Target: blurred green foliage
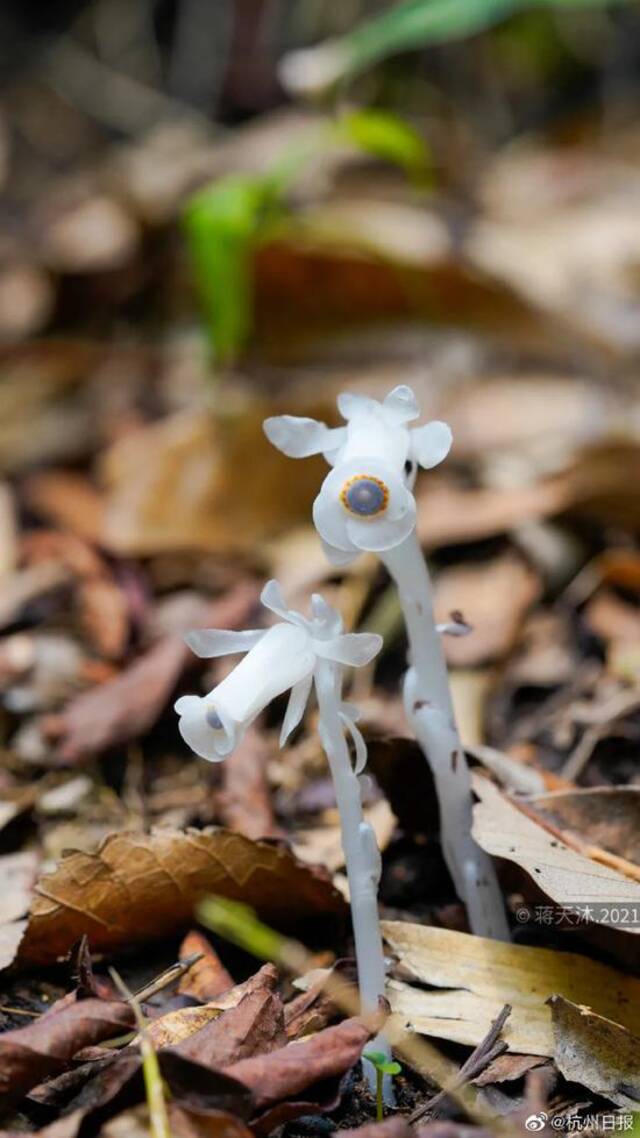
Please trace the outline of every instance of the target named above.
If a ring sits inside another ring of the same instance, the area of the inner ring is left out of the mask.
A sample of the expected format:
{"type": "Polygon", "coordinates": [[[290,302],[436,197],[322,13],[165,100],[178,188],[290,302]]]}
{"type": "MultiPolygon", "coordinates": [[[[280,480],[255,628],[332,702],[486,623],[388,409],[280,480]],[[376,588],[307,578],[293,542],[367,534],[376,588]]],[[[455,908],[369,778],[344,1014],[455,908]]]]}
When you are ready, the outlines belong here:
{"type": "Polygon", "coordinates": [[[308,161],[341,142],[349,143],[366,153],[399,166],[418,185],[424,184],[429,171],[429,153],[425,142],[414,128],[391,113],[371,110],[359,110],[345,114],[321,127],[313,127],[304,141],[283,155],[268,174],[227,176],[200,191],[190,199],[184,213],[184,229],[199,298],[214,359],[221,366],[231,364],[249,339],[253,323],[253,268],[255,251],[288,216],[287,193],[308,161]]]}
{"type": "MultiPolygon", "coordinates": [[[[331,67],[322,69],[324,73],[331,76],[331,83],[348,78],[398,52],[441,44],[478,33],[518,13],[536,9],[576,10],[582,8],[604,8],[610,0],[404,0],[364,22],[342,37],[310,49],[309,54],[330,51],[334,57],[331,67]]],[[[613,3],[623,3],[631,0],[612,0],[613,3]]]]}

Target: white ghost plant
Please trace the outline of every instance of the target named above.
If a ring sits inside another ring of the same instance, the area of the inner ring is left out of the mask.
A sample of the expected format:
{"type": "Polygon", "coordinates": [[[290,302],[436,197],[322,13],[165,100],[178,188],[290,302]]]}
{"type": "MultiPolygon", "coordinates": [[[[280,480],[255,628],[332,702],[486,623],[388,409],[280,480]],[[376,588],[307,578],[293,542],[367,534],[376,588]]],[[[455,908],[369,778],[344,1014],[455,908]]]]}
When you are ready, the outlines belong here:
{"type": "Polygon", "coordinates": [[[443,852],[459,895],[466,904],[471,927],[477,934],[503,940],[510,939],[503,901],[491,859],[471,838],[472,797],[469,773],[455,721],[440,632],[459,634],[463,629],[435,625],[429,573],[416,534],[416,503],[412,492],[417,466],[430,470],[447,456],[453,439],[449,426],[437,420],[421,426],[410,426],[421,414],[413,390],[399,385],[380,402],[361,395],[342,393],[337,405],[346,425],[333,429],[318,421],[285,415],[265,420],[265,432],[270,441],[288,456],[300,458],[321,452],[331,467],[313,505],[313,519],[329,560],[336,565],[348,564],[362,551],[376,552],[397,584],[408,635],[411,664],[404,681],[405,709],[415,735],[432,768],[439,801],[443,852]]]}
{"type": "MultiPolygon", "coordinates": [[[[266,583],[261,596],[262,604],[280,619],[269,628],[237,632],[204,629],[186,634],[186,642],[203,659],[244,653],[242,661],[206,696],[184,695],[176,701],[180,733],[191,748],[202,757],[216,763],[232,753],[246,729],[274,698],[291,691],[279,742],[283,745],[303,716],[313,685],[316,691],[319,710],[319,734],[330,765],[340,817],[342,841],[348,878],[359,981],[363,1011],[374,1011],[385,990],[385,965],[378,914],[377,895],[381,864],[375,834],[363,815],[359,777],[366,763],[366,745],[356,725],[357,709],[342,700],[344,668],[367,665],[382,647],[382,637],[371,633],[344,633],[341,616],[318,593],[312,597],[310,618],[287,608],[276,580],[266,583]],[[347,736],[353,741],[354,760],[350,753],[347,736]]],[[[385,1040],[378,1038],[376,1046],[385,1050],[385,1040]]]]}

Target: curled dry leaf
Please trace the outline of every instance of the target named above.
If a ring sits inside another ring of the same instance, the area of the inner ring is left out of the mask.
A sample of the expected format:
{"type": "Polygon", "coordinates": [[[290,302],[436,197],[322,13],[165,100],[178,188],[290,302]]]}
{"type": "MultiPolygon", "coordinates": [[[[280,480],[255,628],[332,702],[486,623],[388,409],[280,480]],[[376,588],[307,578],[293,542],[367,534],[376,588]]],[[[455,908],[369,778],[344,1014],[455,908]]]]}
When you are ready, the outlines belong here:
{"type": "MultiPolygon", "coordinates": [[[[480,846],[494,856],[504,858],[520,866],[540,891],[563,908],[580,906],[586,917],[580,928],[586,928],[587,920],[621,931],[619,918],[610,911],[621,906],[639,907],[640,903],[640,884],[610,867],[599,863],[572,848],[524,813],[515,802],[505,796],[487,779],[476,777],[474,781],[474,789],[480,801],[474,808],[473,835],[480,846]]],[[[624,929],[630,934],[640,932],[639,926],[631,924],[624,929]]]]}
{"type": "Polygon", "coordinates": [[[371,1029],[361,1019],[353,1018],[317,1033],[306,1041],[290,1044],[268,1054],[242,1060],[225,1068],[225,1073],[251,1089],[256,1109],[264,1109],[287,1098],[299,1095],[314,1084],[324,1080],[341,1076],[359,1060],[363,1048],[372,1035],[371,1029]]]}
{"type": "Polygon", "coordinates": [[[552,1016],[555,1060],[563,1076],[571,1082],[576,1082],[592,1091],[609,1099],[618,1106],[634,1111],[640,1110],[640,1038],[619,1024],[592,1012],[589,1007],[580,1006],[558,995],[549,1000],[552,1016]]]}
{"type": "Polygon", "coordinates": [[[640,1027],[640,981],[577,954],[502,943],[450,930],[407,923],[384,921],[383,936],[403,966],[416,980],[444,991],[424,991],[392,979],[386,991],[393,1011],[421,1033],[476,1046],[483,1038],[505,1003],[513,1009],[501,1033],[512,1051],[550,1057],[554,1056],[550,1011],[544,1001],[558,993],[575,1002],[591,1004],[598,1013],[623,1024],[635,1034],[640,1027]]]}
{"type": "Polygon", "coordinates": [[[0,1102],[18,1098],[46,1077],[59,1074],[77,1052],[83,1048],[128,1031],[134,1020],[132,1008],[125,1002],[90,999],[71,1002],[66,998],[35,1022],[25,1027],[3,1033],[0,1037],[0,1102]]]}
{"type": "Polygon", "coordinates": [[[266,921],[282,928],[317,918],[342,917],[347,907],[324,873],[303,866],[288,850],[253,841],[220,828],[201,831],[158,830],[150,835],[127,833],[110,835],[95,853],[73,852],[63,859],[56,870],[39,882],[19,956],[21,964],[51,964],[86,932],[94,951],[111,951],[174,934],[191,920],[197,900],[207,894],[219,894],[254,906],[266,921]]]}
{"type": "Polygon", "coordinates": [[[192,996],[205,1003],[234,986],[234,981],[222,963],[207,937],[197,930],[190,930],[180,945],[179,957],[181,961],[197,953],[202,957],[189,968],[178,984],[178,991],[183,994],[192,996]]]}
{"type": "Polygon", "coordinates": [[[195,1034],[182,1041],[178,1046],[179,1053],[208,1067],[222,1069],[251,1056],[269,1053],[284,1046],[287,1042],[282,1001],[274,987],[273,976],[261,969],[262,983],[246,994],[235,1007],[220,1013],[218,1018],[210,1022],[195,1034]]]}
{"type": "Polygon", "coordinates": [[[263,1030],[277,1037],[278,1031],[284,1040],[282,1008],[276,993],[278,977],[277,971],[273,965],[267,964],[245,983],[231,988],[223,1000],[213,1000],[203,1005],[178,1009],[161,1016],[149,1025],[148,1034],[156,1048],[177,1047],[182,1054],[206,1065],[219,1066],[243,1056],[235,1053],[240,1044],[238,1040],[243,1041],[246,1048],[244,1054],[252,1054],[251,1036],[255,1035],[255,1050],[260,1050],[259,1039],[263,1030]],[[264,1009],[267,1009],[267,1023],[263,1024],[264,1009]],[[255,1031],[252,1026],[255,1020],[255,1031]]]}

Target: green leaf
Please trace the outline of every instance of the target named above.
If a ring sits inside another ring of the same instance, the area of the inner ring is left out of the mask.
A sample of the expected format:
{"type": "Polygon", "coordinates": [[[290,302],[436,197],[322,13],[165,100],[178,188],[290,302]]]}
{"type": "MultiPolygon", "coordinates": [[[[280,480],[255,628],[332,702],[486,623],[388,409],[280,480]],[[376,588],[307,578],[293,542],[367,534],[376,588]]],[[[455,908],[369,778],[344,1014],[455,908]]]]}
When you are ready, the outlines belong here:
{"type": "MultiPolygon", "coordinates": [[[[282,73],[285,82],[294,89],[310,91],[319,90],[358,73],[398,52],[417,49],[477,34],[513,14],[532,8],[557,8],[605,7],[608,0],[404,0],[389,7],[378,15],[362,23],[346,35],[300,52],[293,52],[283,60],[282,73]]],[[[618,3],[630,0],[613,0],[618,3]]]]}
{"type": "Polygon", "coordinates": [[[368,1051],[363,1053],[363,1058],[368,1060],[379,1070],[387,1061],[387,1055],[381,1051],[368,1051]]]}
{"type": "Polygon", "coordinates": [[[383,111],[365,109],[347,113],[340,118],[337,125],[337,135],[351,142],[365,152],[398,166],[414,177],[424,177],[429,165],[429,152],[425,141],[415,128],[392,113],[383,111]]]}
{"type": "Polygon", "coordinates": [[[197,908],[198,919],[208,928],[261,959],[278,961],[282,959],[287,943],[286,939],[258,919],[254,910],[242,903],[219,896],[211,896],[202,900],[197,908]]]}
{"type": "Polygon", "coordinates": [[[375,1069],[382,1074],[395,1075],[399,1074],[402,1070],[401,1065],[397,1062],[389,1059],[385,1053],[380,1051],[367,1051],[363,1053],[363,1058],[371,1062],[375,1069]]]}
{"type": "Polygon", "coordinates": [[[251,329],[253,305],[253,257],[255,248],[267,228],[277,217],[280,204],[279,189],[269,177],[258,178],[236,176],[225,178],[195,195],[187,205],[184,215],[184,228],[195,275],[196,283],[215,359],[222,363],[230,362],[247,340],[251,329]]]}

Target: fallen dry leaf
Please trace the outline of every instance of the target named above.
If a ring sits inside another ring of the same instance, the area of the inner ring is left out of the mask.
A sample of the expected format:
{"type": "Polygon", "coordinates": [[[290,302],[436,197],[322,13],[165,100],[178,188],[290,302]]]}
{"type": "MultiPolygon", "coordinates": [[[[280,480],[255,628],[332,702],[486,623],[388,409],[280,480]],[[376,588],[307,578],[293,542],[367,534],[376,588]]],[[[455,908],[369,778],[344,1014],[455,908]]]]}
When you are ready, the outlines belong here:
{"type": "MultiPolygon", "coordinates": [[[[62,764],[74,764],[117,744],[136,738],[151,727],[168,701],[181,673],[191,659],[191,653],[182,636],[177,634],[163,637],[116,678],[78,696],[70,702],[61,714],[45,718],[41,727],[48,737],[57,741],[56,758],[62,764]]],[[[256,590],[248,584],[240,584],[237,588],[216,602],[209,604],[197,597],[183,616],[188,627],[211,626],[233,628],[243,624],[255,600],[256,590]]]]}
{"type": "Polygon", "coordinates": [[[603,786],[591,788],[582,788],[532,796],[526,800],[527,809],[539,817],[543,824],[565,838],[567,842],[586,856],[604,862],[607,854],[611,855],[610,865],[626,875],[640,879],[640,787],[629,786],[625,787],[603,786]]]}
{"type": "Polygon", "coordinates": [[[421,1033],[476,1046],[486,1034],[490,1025],[505,1004],[512,1005],[512,1012],[503,1029],[503,1037],[513,1052],[551,1057],[554,1053],[550,1011],[545,1002],[551,995],[560,994],[577,1003],[591,1003],[598,1012],[636,1032],[640,1027],[640,981],[580,955],[502,943],[446,929],[386,920],[383,924],[384,937],[404,968],[418,981],[443,990],[434,992],[417,989],[406,983],[390,980],[387,991],[392,1010],[421,1033]]]}
{"type": "Polygon", "coordinates": [[[250,727],[236,748],[222,766],[223,787],[217,797],[221,820],[226,827],[255,839],[267,837],[282,837],[283,833],[276,822],[266,774],[266,766],[271,754],[271,749],[263,734],[254,727],[250,727]]]}
{"type": "Polygon", "coordinates": [[[182,1056],[191,1058],[204,1066],[221,1069],[255,1055],[266,1054],[284,1046],[287,1042],[282,1001],[276,990],[277,976],[270,966],[264,966],[255,979],[260,981],[239,1002],[235,1007],[220,1013],[218,1017],[180,1043],[177,1048],[182,1056]]]}
{"type": "Polygon", "coordinates": [[[554,1058],[563,1076],[614,1102],[617,1106],[636,1111],[640,1108],[640,1037],[615,1022],[559,996],[554,996],[549,1002],[553,1022],[554,1058]]]}
{"type": "Polygon", "coordinates": [[[545,1060],[541,1057],[518,1054],[504,1054],[496,1058],[476,1077],[472,1081],[475,1086],[479,1087],[518,1080],[529,1071],[543,1064],[545,1060]]]}
{"type": "MultiPolygon", "coordinates": [[[[505,796],[487,779],[475,777],[474,789],[480,801],[474,808],[473,835],[480,846],[495,857],[501,857],[520,866],[542,892],[564,909],[581,906],[591,922],[621,930],[619,918],[610,911],[624,905],[632,908],[640,906],[640,885],[622,874],[577,852],[525,814],[514,802],[505,796]]],[[[624,930],[630,934],[640,932],[639,926],[628,923],[624,930]]],[[[580,926],[586,928],[587,919],[580,926]]]]}
{"type": "Polygon", "coordinates": [[[342,1075],[359,1060],[363,1048],[372,1035],[371,1029],[360,1019],[352,1018],[325,1029],[303,1042],[292,1043],[271,1053],[242,1060],[225,1068],[225,1073],[244,1084],[252,1091],[255,1107],[263,1110],[269,1106],[300,1094],[316,1083],[342,1075]]]}
{"type": "Polygon", "coordinates": [[[84,476],[68,471],[50,470],[35,474],[26,479],[22,487],[24,498],[34,513],[51,521],[61,528],[70,532],[93,544],[99,545],[103,530],[104,503],[101,494],[84,476]]]}
{"type": "Polygon", "coordinates": [[[419,481],[417,485],[418,516],[417,521],[417,532],[422,545],[429,549],[457,542],[471,542],[506,533],[528,521],[532,521],[557,514],[564,510],[571,500],[566,480],[559,477],[523,487],[470,489],[457,486],[444,476],[430,475],[423,492],[419,481]]]}
{"type": "Polygon", "coordinates": [[[0,1101],[19,1098],[28,1090],[49,1076],[59,1074],[78,1051],[85,1047],[122,1034],[129,1030],[134,1020],[133,1011],[128,1003],[90,999],[71,1002],[66,998],[35,1022],[25,1027],[3,1033],[0,1037],[0,1101]]]}
{"type": "Polygon", "coordinates": [[[177,549],[211,550],[216,553],[247,550],[268,536],[306,517],[323,474],[321,459],[306,460],[292,479],[289,461],[268,443],[262,429],[263,418],[278,411],[254,401],[233,411],[227,395],[227,414],[218,417],[203,408],[194,408],[135,431],[115,442],[104,458],[102,471],[107,491],[104,544],[121,555],[143,555],[177,549]],[[259,467],[260,478],[252,476],[259,467]]]}
{"type": "Polygon", "coordinates": [[[179,956],[180,961],[198,952],[202,957],[193,964],[181,979],[178,985],[178,991],[183,994],[192,996],[205,1003],[234,986],[234,981],[220,960],[209,940],[199,930],[191,930],[185,937],[180,947],[179,956]]]}
{"type": "Polygon", "coordinates": [[[522,558],[512,553],[505,553],[491,562],[460,565],[443,570],[437,577],[434,602],[437,621],[446,622],[453,611],[459,611],[472,628],[470,634],[460,637],[446,636],[443,641],[447,662],[455,667],[468,667],[503,658],[513,646],[525,614],[540,596],[541,584],[538,576],[522,558]]]}
{"type": "Polygon", "coordinates": [[[345,903],[324,874],[301,865],[288,850],[257,842],[225,830],[212,828],[204,831],[162,829],[147,835],[131,833],[114,834],[106,839],[95,853],[74,852],[63,858],[56,870],[39,881],[19,956],[21,964],[51,964],[86,933],[93,951],[113,951],[173,934],[191,920],[197,900],[209,892],[240,900],[256,908],[268,922],[283,927],[317,918],[341,917],[345,912],[345,903]]]}

